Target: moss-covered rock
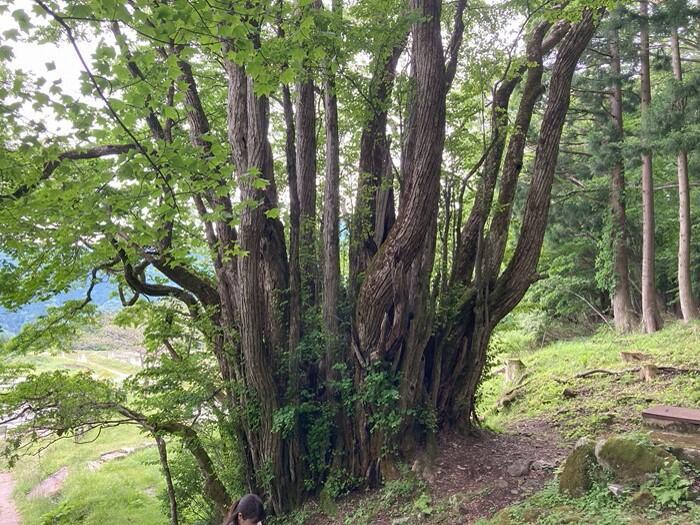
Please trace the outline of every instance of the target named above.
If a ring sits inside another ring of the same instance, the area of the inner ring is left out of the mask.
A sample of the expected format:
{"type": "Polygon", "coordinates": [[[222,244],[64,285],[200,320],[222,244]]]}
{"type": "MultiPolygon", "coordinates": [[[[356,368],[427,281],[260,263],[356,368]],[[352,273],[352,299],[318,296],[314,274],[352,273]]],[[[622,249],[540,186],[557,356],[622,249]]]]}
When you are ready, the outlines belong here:
{"type": "Polygon", "coordinates": [[[593,445],[589,443],[583,443],[574,450],[565,461],[559,477],[559,489],[561,493],[571,497],[581,497],[590,489],[593,482],[592,471],[595,465],[595,450],[593,445]]]}
{"type": "Polygon", "coordinates": [[[670,454],[661,448],[629,438],[621,437],[612,437],[599,443],[595,449],[595,455],[600,465],[612,472],[616,480],[625,483],[641,483],[651,474],[655,473],[662,469],[664,465],[673,462],[675,458],[670,454]]]}

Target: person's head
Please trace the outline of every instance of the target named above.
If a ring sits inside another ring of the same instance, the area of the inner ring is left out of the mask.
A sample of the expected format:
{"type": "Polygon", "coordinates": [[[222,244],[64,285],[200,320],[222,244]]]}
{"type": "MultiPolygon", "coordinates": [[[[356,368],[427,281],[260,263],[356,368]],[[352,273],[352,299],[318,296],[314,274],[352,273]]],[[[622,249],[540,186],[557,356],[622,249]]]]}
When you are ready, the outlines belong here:
{"type": "Polygon", "coordinates": [[[248,494],[232,504],[224,521],[224,525],[257,525],[265,519],[265,512],[262,500],[256,494],[248,494]]]}

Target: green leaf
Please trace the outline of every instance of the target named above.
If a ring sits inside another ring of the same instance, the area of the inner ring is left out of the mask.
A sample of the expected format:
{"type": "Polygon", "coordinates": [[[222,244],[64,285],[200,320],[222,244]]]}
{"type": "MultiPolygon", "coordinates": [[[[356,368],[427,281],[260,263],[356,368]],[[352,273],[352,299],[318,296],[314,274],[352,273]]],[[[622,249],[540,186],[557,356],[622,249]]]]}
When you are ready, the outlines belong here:
{"type": "Polygon", "coordinates": [[[0,60],[11,60],[14,56],[11,46],[4,45],[0,47],[0,60]]]}
{"type": "Polygon", "coordinates": [[[265,212],[265,216],[270,219],[278,219],[280,216],[280,212],[281,214],[280,208],[272,208],[266,211],[265,212]]]}
{"type": "Polygon", "coordinates": [[[24,10],[20,9],[16,9],[12,14],[13,17],[16,21],[23,32],[27,32],[32,26],[29,17],[24,10]]]}

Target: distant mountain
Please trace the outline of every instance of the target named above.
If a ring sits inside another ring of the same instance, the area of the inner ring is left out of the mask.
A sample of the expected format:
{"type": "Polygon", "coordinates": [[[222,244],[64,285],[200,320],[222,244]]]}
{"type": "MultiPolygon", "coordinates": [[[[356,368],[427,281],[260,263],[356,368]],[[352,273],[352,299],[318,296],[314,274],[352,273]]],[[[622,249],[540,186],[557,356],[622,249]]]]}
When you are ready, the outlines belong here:
{"type": "MultiPolygon", "coordinates": [[[[77,286],[68,292],[57,295],[50,300],[29,304],[15,311],[10,311],[0,307],[0,333],[4,336],[17,334],[25,323],[31,322],[45,313],[47,308],[51,306],[59,306],[70,300],[78,300],[84,298],[87,290],[87,283],[83,286],[77,286]]],[[[101,310],[108,311],[117,309],[121,304],[116,294],[116,286],[110,283],[103,282],[97,284],[94,288],[91,295],[94,303],[101,310]]]]}

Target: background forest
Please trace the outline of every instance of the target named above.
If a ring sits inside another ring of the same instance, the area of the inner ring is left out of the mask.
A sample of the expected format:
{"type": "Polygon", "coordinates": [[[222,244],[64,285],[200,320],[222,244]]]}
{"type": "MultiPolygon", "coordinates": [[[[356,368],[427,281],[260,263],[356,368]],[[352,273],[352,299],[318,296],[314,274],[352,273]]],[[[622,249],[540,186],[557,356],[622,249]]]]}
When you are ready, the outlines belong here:
{"type": "MultiPolygon", "coordinates": [[[[155,448],[150,460],[162,475],[162,503],[171,524],[219,523],[237,494],[259,492],[275,515],[284,516],[311,500],[332,501],[356,489],[385,487],[409,465],[439,449],[442,435],[467,435],[482,427],[494,401],[494,371],[506,357],[555,341],[603,330],[656,349],[653,333],[663,329],[695,340],[700,289],[698,142],[700,138],[700,6],[693,0],[452,1],[430,0],[283,1],[135,0],[0,2],[0,294],[2,341],[0,416],[7,429],[4,454],[11,466],[63,439],[138,429],[155,448]],[[87,371],[65,366],[65,352],[105,325],[143,337],[137,363],[116,367],[91,356],[87,371]],[[28,45],[52,45],[71,59],[22,63],[28,45]],[[61,73],[71,63],[81,68],[77,79],[61,73]]],[[[35,511],[47,525],[88,520],[75,503],[35,511]]],[[[699,403],[691,380],[689,404],[699,403]]]]}

